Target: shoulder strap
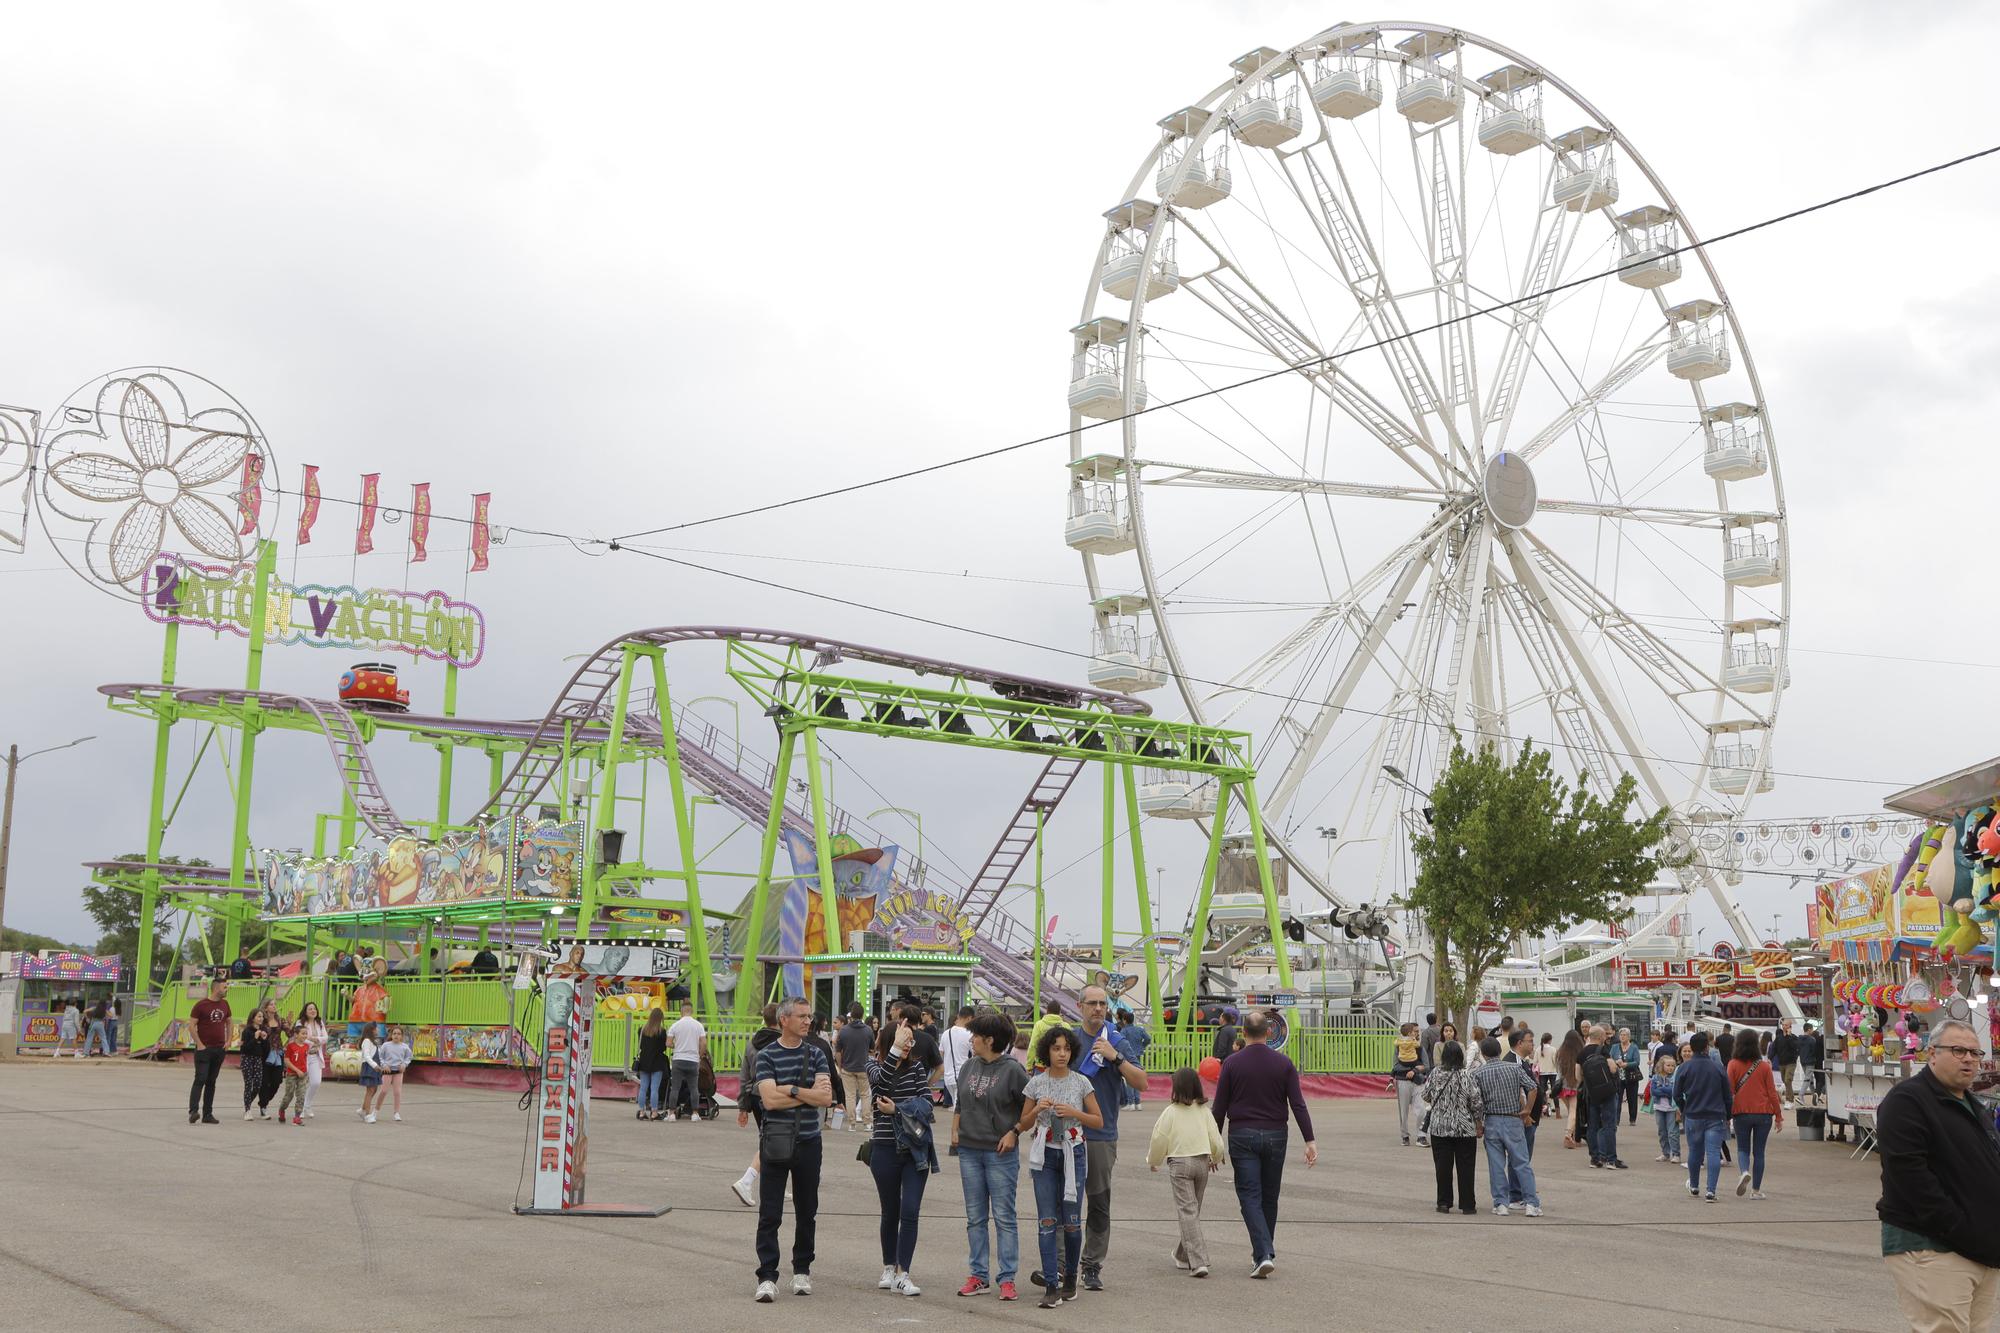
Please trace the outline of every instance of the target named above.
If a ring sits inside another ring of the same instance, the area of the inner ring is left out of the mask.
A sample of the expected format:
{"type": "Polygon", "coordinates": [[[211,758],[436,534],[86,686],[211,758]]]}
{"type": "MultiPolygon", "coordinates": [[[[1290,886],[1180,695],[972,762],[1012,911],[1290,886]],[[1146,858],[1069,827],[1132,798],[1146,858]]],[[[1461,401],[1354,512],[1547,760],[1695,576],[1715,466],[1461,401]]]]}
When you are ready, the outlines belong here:
{"type": "Polygon", "coordinates": [[[1743,1076],[1735,1085],[1735,1091],[1740,1093],[1763,1062],[1761,1060],[1751,1064],[1743,1076]]]}

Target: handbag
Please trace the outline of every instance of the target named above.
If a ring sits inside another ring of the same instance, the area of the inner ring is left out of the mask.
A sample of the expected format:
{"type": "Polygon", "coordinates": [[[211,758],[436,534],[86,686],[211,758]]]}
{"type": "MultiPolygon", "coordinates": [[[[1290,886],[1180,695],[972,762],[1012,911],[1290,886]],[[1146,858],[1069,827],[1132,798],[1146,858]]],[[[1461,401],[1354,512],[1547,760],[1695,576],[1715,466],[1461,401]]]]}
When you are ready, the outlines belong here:
{"type": "Polygon", "coordinates": [[[795,1117],[788,1115],[781,1117],[774,1113],[768,1113],[763,1123],[760,1138],[760,1154],[764,1165],[788,1165],[794,1160],[798,1136],[798,1124],[795,1117]]]}

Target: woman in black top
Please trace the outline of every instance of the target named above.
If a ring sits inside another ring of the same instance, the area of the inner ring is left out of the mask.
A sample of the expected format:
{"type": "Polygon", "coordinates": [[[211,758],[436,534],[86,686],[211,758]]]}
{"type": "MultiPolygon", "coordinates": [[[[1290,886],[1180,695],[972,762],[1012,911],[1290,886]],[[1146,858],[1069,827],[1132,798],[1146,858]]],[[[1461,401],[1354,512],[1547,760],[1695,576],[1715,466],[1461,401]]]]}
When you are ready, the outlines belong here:
{"type": "Polygon", "coordinates": [[[263,1012],[259,1009],[244,1025],[240,1036],[239,1065],[243,1083],[244,1120],[250,1120],[264,1079],[266,1058],[269,1052],[269,1036],[263,1012]]]}
{"type": "Polygon", "coordinates": [[[877,1287],[912,1297],[921,1293],[908,1274],[917,1240],[919,1215],[929,1171],[909,1151],[898,1149],[895,1130],[897,1104],[907,1099],[929,1096],[929,1072],[915,1052],[916,1033],[906,1013],[892,1026],[884,1026],[868,1066],[873,1124],[869,1165],[877,1187],[880,1210],[880,1242],[884,1268],[877,1287]]]}
{"type": "Polygon", "coordinates": [[[667,1040],[663,1010],[654,1007],[640,1036],[638,1053],[633,1066],[640,1079],[637,1119],[657,1121],[663,1118],[662,1083],[670,1065],[666,1055],[667,1040]]]}

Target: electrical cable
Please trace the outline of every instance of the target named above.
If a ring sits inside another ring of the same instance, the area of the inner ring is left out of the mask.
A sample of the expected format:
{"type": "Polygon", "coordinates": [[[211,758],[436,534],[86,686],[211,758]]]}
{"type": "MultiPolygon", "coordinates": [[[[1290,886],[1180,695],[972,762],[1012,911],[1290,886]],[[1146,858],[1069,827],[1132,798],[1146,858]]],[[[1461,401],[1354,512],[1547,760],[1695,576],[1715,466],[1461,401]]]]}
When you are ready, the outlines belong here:
{"type": "MultiPolygon", "coordinates": [[[[609,545],[612,551],[627,551],[678,566],[865,611],[1018,646],[1088,660],[1092,654],[930,617],[763,579],[753,575],[706,565],[614,539],[609,545]]],[[[1699,762],[1590,746],[1580,746],[1552,738],[1543,743],[1550,749],[1595,753],[1613,758],[1634,759],[1690,770],[1703,767],[1699,762]]],[[[1913,785],[1907,781],[1808,773],[1790,770],[1765,769],[1767,776],[1899,788],[1913,785]]],[[[1323,701],[1183,674],[1176,679],[1290,703],[1319,703],[1323,701]]],[[[1388,720],[1393,714],[1349,704],[1341,712],[1388,720]]],[[[1459,734],[1506,742],[1517,738],[1501,733],[1464,728],[1459,734]]],[[[1434,731],[1454,730],[1450,724],[1420,719],[1411,720],[1434,731]]]]}
{"type": "Polygon", "coordinates": [[[1611,277],[1631,268],[1650,266],[1663,258],[1701,251],[1713,246],[2000,153],[2000,143],[1964,155],[1739,227],[1702,241],[1695,241],[1605,270],[1569,280],[1344,351],[1285,365],[1272,371],[1174,399],[1153,403],[1117,417],[1083,422],[1063,430],[867,480],[708,517],[621,534],[612,540],[619,542],[753,516],[823,499],[833,498],[1011,453],[1158,412],[1313,368],[1501,312],[1611,277]]]}

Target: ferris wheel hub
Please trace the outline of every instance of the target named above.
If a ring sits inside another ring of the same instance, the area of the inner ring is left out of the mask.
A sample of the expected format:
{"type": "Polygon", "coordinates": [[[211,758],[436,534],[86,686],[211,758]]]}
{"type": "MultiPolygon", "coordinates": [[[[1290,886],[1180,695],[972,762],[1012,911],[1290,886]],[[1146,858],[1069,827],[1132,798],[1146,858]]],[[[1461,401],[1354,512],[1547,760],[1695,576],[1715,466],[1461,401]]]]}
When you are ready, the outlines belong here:
{"type": "Polygon", "coordinates": [[[1520,455],[1503,451],[1490,459],[1484,470],[1481,491],[1486,507],[1497,523],[1511,530],[1524,528],[1536,512],[1538,493],[1532,469],[1520,455]]]}

